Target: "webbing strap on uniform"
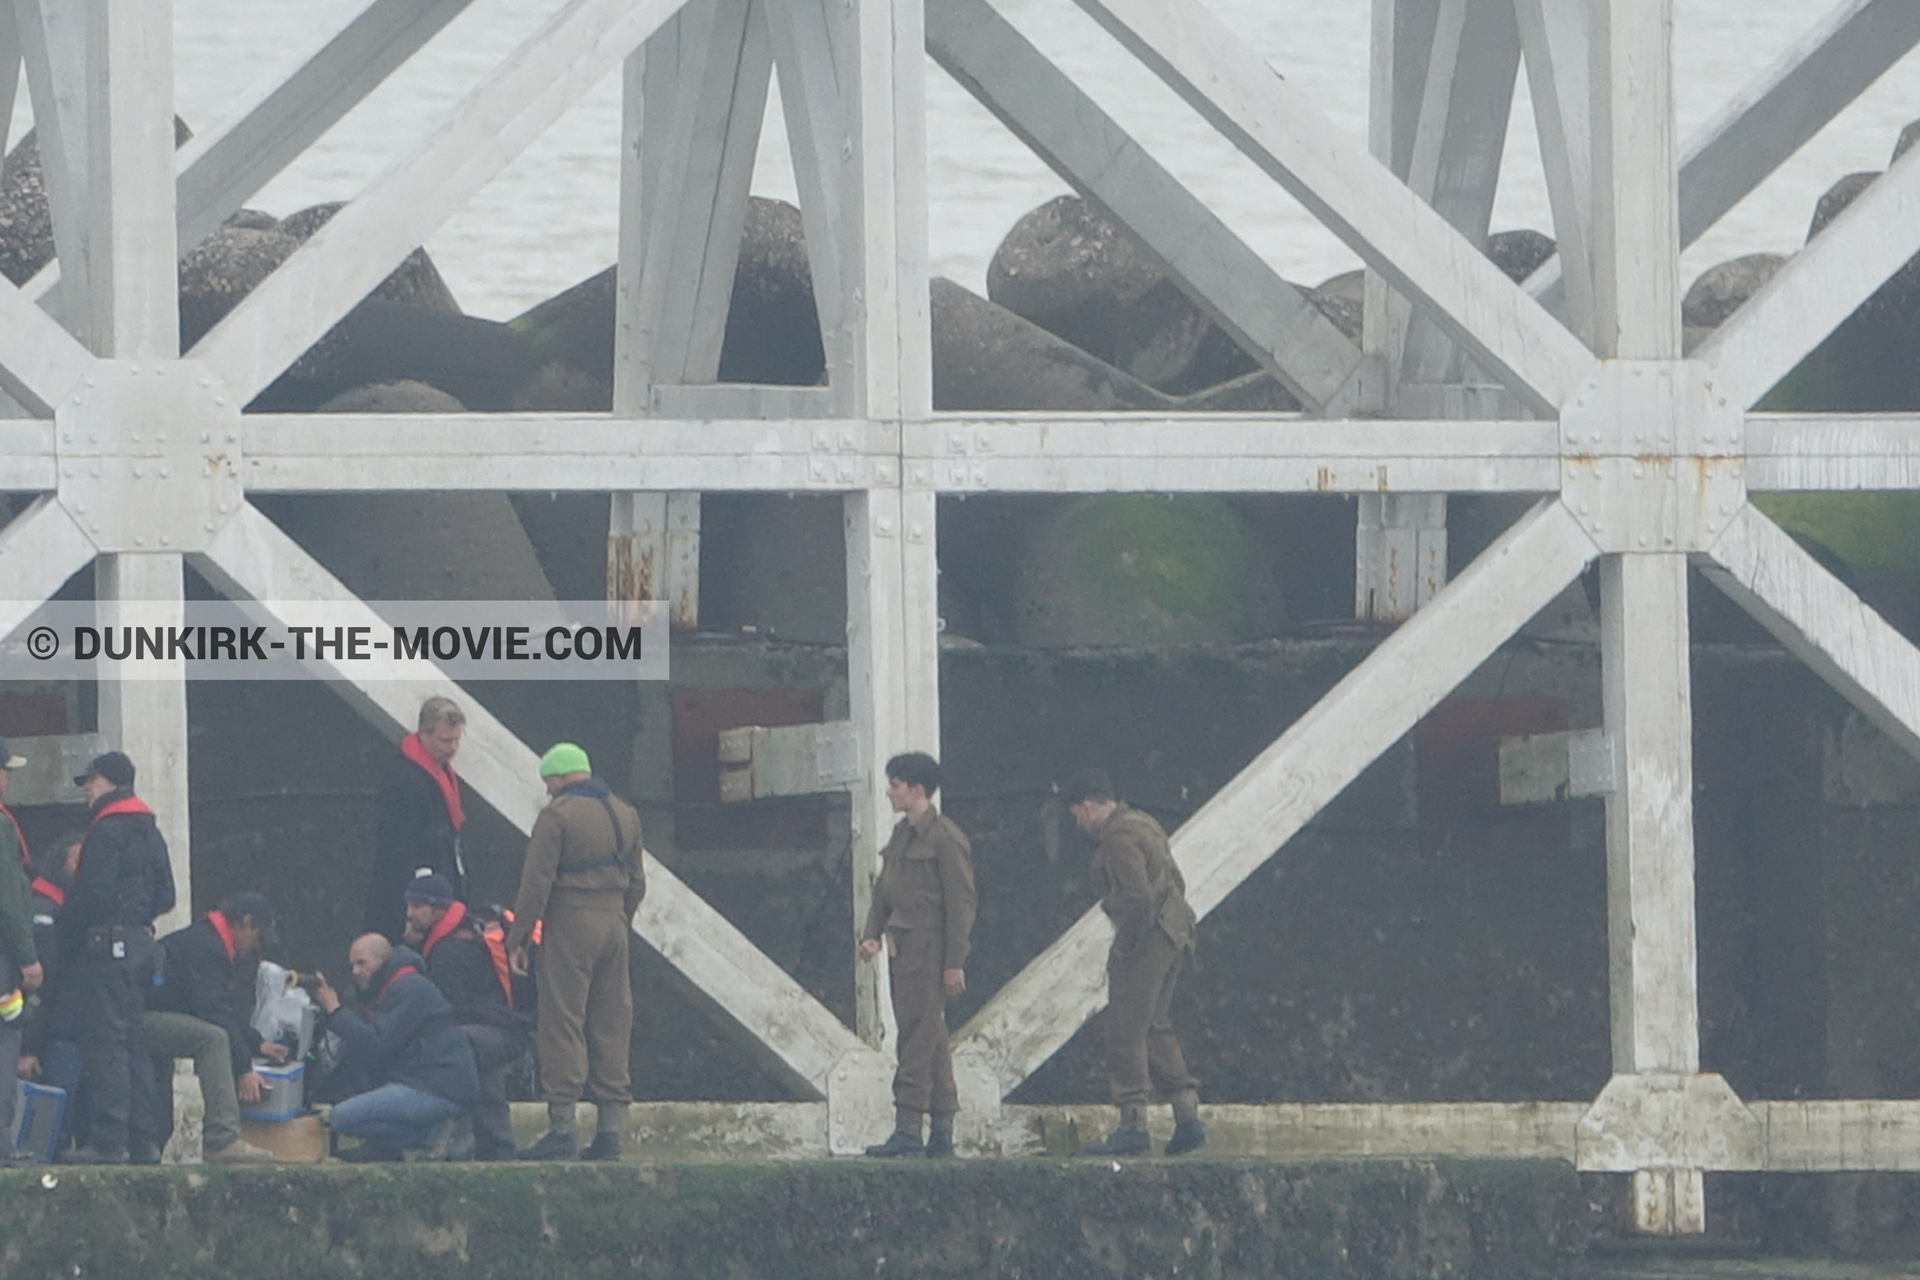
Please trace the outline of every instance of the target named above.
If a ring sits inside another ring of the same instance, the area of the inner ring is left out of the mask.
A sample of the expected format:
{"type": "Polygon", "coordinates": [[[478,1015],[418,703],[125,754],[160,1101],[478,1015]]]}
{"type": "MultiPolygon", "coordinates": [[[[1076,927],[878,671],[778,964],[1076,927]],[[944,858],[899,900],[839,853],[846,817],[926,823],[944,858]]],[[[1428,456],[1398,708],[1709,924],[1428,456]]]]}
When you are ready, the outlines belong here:
{"type": "Polygon", "coordinates": [[[556,868],[556,875],[582,873],[608,866],[617,865],[631,874],[634,868],[625,854],[625,838],[617,814],[608,795],[600,792],[592,792],[594,796],[606,811],[614,837],[615,846],[612,852],[597,858],[559,864],[556,868]]]}

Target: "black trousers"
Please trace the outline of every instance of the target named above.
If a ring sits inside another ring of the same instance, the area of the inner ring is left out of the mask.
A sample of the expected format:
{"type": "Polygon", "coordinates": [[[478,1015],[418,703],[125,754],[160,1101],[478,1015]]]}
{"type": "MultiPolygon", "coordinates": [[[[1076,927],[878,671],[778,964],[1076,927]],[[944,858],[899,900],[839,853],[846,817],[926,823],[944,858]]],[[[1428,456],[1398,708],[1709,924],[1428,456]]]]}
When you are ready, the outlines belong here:
{"type": "Polygon", "coordinates": [[[467,1024],[462,1027],[472,1045],[480,1084],[480,1098],[472,1107],[476,1155],[485,1160],[512,1153],[516,1145],[506,1093],[506,1071],[526,1053],[527,1045],[524,1038],[502,1028],[482,1025],[467,1024]]]}
{"type": "MultiPolygon", "coordinates": [[[[144,993],[152,978],[153,939],[136,935],[126,942],[126,956],[84,955],[75,966],[70,990],[72,1023],[78,1031],[82,1060],[82,1086],[88,1098],[89,1117],[86,1143],[100,1151],[113,1152],[159,1142],[162,1134],[157,1115],[161,1104],[143,1031],[144,993]]],[[[171,1078],[164,1106],[171,1108],[171,1078]]]]}

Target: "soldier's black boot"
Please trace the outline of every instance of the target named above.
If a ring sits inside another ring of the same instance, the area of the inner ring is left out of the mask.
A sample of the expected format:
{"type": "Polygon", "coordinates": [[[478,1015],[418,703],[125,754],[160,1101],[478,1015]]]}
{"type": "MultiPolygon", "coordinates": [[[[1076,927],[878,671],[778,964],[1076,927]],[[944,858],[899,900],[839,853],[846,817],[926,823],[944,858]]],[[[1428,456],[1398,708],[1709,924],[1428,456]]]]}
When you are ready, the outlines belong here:
{"type": "Polygon", "coordinates": [[[626,1104],[618,1103],[598,1103],[595,1137],[580,1157],[589,1161],[618,1161],[622,1152],[622,1135],[625,1128],[626,1104]]]}
{"type": "Polygon", "coordinates": [[[921,1136],[921,1113],[915,1108],[896,1106],[896,1129],[885,1142],[867,1147],[866,1155],[870,1157],[885,1158],[922,1155],[926,1148],[921,1136]]]}
{"type": "Polygon", "coordinates": [[[1196,1090],[1188,1089],[1180,1092],[1172,1100],[1175,1128],[1164,1150],[1165,1155],[1176,1156],[1199,1148],[1206,1143],[1206,1132],[1198,1117],[1198,1096],[1196,1090]]]}
{"type": "Polygon", "coordinates": [[[529,1147],[518,1152],[518,1158],[525,1160],[574,1160],[578,1153],[578,1144],[574,1129],[574,1108],[572,1104],[548,1103],[549,1131],[529,1147]]]}
{"type": "Polygon", "coordinates": [[[930,1119],[928,1136],[925,1146],[925,1153],[929,1158],[951,1157],[954,1153],[952,1132],[953,1126],[953,1113],[933,1112],[930,1119]]]}
{"type": "Polygon", "coordinates": [[[1124,1103],[1121,1107],[1121,1125],[1103,1139],[1082,1147],[1082,1155],[1105,1157],[1146,1155],[1151,1153],[1151,1140],[1144,1126],[1141,1105],[1124,1103]]]}

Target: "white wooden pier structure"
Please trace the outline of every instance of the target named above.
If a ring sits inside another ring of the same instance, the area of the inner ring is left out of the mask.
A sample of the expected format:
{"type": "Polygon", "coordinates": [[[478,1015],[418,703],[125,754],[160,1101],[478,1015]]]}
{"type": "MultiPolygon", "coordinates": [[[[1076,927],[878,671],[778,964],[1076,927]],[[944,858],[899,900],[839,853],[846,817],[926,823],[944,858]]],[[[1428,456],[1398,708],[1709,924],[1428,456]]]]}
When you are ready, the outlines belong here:
{"type": "MultiPolygon", "coordinates": [[[[554,0],[552,18],[187,353],[178,351],[175,262],[464,8],[468,0],[362,0],[233,113],[175,151],[170,0],[11,0],[0,4],[0,104],[24,66],[39,128],[59,260],[24,288],[0,287],[0,383],[26,414],[0,423],[0,487],[38,496],[0,536],[5,629],[92,561],[104,599],[180,602],[184,562],[241,600],[353,602],[342,584],[247,501],[252,493],[530,489],[614,491],[617,530],[667,569],[659,586],[691,613],[701,491],[835,492],[845,495],[850,703],[865,773],[852,795],[857,919],[888,824],[879,762],[939,742],[935,499],[951,493],[1336,492],[1364,495],[1362,588],[1403,625],[1174,834],[1198,910],[1209,911],[1593,561],[1602,569],[1605,731],[1616,765],[1606,809],[1614,1076],[1598,1099],[1555,1103],[1221,1107],[1219,1121],[1275,1154],[1553,1155],[1632,1176],[1643,1230],[1702,1230],[1702,1171],[1920,1169],[1920,1102],[1747,1100],[1699,1068],[1686,570],[1696,565],[1899,743],[1920,754],[1920,654],[1747,501],[1749,492],[1920,488],[1920,418],[1752,414],[1760,397],[1920,248],[1920,149],[1907,155],[1690,357],[1681,353],[1679,253],[1920,39],[1920,7],[1909,0],[1846,0],[1690,140],[1674,132],[1671,0],[1374,0],[1373,136],[1349,138],[1197,0],[1073,0],[1359,255],[1370,270],[1365,342],[1353,345],[984,0],[554,0]],[[1298,416],[954,416],[931,409],[923,51],[1158,255],[1193,296],[1308,407],[1298,416]],[[598,80],[624,76],[617,386],[611,415],[274,416],[240,410],[598,80]],[[829,387],[765,389],[712,384],[770,70],[778,67],[828,361],[829,387]],[[1517,69],[1524,62],[1543,141],[1560,257],[1519,288],[1481,255],[1517,69]],[[1386,572],[1388,561],[1444,566],[1445,493],[1539,494],[1536,505],[1456,579],[1386,572]]],[[[635,929],[768,1049],[806,1102],[680,1110],[791,1134],[794,1150],[852,1150],[884,1130],[891,1052],[873,975],[861,978],[858,1026],[847,1027],[657,862],[635,929]]],[[[989,1150],[1018,1146],[1019,1118],[1000,1101],[1100,1008],[1106,923],[1090,911],[956,1033],[970,1141],[989,1150]]],[[[187,879],[186,692],[177,681],[104,686],[100,730],[137,758],[187,879]]],[[[475,711],[460,763],[471,786],[524,829],[541,805],[533,752],[465,693],[475,711]]],[[[446,681],[430,665],[396,663],[386,678],[344,687],[370,718],[399,727],[446,681]]]]}

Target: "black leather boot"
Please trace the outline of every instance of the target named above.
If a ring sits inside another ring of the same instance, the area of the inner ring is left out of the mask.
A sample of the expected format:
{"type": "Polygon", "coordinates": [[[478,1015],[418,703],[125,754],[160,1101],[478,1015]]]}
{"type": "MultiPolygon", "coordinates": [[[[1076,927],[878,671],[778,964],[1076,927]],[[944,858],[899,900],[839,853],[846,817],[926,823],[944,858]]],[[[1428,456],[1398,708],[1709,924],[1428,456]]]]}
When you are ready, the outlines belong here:
{"type": "Polygon", "coordinates": [[[1196,1090],[1188,1089],[1176,1095],[1172,1100],[1175,1128],[1164,1150],[1164,1154],[1174,1157],[1199,1148],[1206,1143],[1206,1132],[1198,1117],[1198,1096],[1196,1090]]]}
{"type": "Polygon", "coordinates": [[[1104,1139],[1082,1147],[1082,1155],[1098,1157],[1137,1156],[1151,1153],[1151,1140],[1144,1127],[1142,1109],[1138,1104],[1124,1104],[1121,1108],[1121,1124],[1104,1139]]]}
{"type": "Polygon", "coordinates": [[[870,1157],[885,1158],[922,1155],[927,1148],[921,1137],[922,1116],[915,1108],[896,1106],[895,1131],[882,1143],[867,1147],[865,1154],[870,1157]]]}

